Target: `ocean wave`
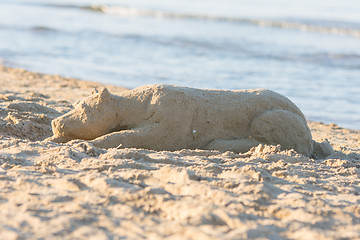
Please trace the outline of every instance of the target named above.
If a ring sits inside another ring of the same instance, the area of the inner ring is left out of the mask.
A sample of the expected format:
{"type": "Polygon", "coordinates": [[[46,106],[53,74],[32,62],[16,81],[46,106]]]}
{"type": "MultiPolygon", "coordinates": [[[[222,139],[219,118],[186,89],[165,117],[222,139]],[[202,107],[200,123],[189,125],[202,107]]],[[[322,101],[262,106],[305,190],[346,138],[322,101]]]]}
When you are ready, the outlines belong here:
{"type": "MultiPolygon", "coordinates": [[[[125,17],[144,17],[164,19],[181,19],[198,20],[230,22],[253,25],[261,27],[288,29],[325,34],[340,35],[348,36],[356,38],[360,38],[360,24],[356,23],[350,23],[338,21],[337,22],[331,21],[320,21],[308,19],[282,20],[260,19],[237,17],[220,16],[200,14],[180,13],[175,12],[146,9],[131,7],[120,5],[86,5],[66,4],[62,4],[40,3],[41,6],[61,8],[70,8],[98,12],[125,17]]],[[[38,5],[35,3],[31,3],[31,5],[38,5]]]]}
{"type": "Polygon", "coordinates": [[[280,21],[264,19],[258,19],[235,17],[218,16],[195,14],[179,13],[155,10],[142,9],[124,6],[109,6],[106,5],[102,6],[88,6],[80,7],[83,9],[100,12],[107,14],[117,15],[124,17],[144,17],[174,19],[190,19],[201,20],[218,21],[231,22],[254,25],[262,27],[267,27],[287,29],[291,29],[303,31],[320,33],[324,34],[343,35],[360,38],[360,29],[349,28],[336,26],[324,26],[294,21],[280,21]]]}

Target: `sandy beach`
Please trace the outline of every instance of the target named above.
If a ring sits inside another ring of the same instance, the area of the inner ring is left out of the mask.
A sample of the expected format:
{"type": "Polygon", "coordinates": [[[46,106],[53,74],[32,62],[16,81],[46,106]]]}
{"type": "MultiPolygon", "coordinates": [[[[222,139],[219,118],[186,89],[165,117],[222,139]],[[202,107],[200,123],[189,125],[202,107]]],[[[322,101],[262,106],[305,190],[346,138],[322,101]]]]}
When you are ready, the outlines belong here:
{"type": "MultiPolygon", "coordinates": [[[[56,143],[45,140],[52,135],[51,120],[71,110],[74,103],[89,95],[93,88],[102,88],[103,84],[36,73],[1,66],[0,74],[0,239],[300,239],[360,239],[360,131],[341,128],[335,124],[308,122],[314,140],[321,142],[327,140],[335,150],[330,155],[314,159],[303,156],[292,150],[283,151],[277,146],[260,145],[243,154],[203,150],[157,151],[141,149],[99,149],[82,140],[74,140],[67,143],[56,143]]],[[[105,86],[113,93],[127,90],[117,86],[105,86]]]]}

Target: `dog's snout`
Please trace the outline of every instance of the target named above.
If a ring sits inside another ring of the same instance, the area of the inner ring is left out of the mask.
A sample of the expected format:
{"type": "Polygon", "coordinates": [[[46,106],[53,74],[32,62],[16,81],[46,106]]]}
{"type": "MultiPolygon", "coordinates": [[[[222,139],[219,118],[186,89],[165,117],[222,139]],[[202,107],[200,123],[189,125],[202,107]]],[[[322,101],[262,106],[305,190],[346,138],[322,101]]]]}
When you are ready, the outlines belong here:
{"type": "Polygon", "coordinates": [[[61,118],[55,118],[57,119],[53,119],[51,123],[52,127],[52,128],[54,135],[61,135],[61,134],[64,130],[64,126],[63,122],[61,118]]]}

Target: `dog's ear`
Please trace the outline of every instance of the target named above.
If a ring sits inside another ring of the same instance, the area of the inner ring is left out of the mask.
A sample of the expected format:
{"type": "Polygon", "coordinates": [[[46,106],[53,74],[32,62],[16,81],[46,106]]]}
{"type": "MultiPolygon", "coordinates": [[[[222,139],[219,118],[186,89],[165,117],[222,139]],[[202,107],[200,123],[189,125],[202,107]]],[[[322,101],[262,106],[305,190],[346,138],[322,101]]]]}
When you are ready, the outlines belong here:
{"type": "Polygon", "coordinates": [[[99,100],[103,100],[101,101],[109,99],[111,94],[107,88],[105,88],[101,90],[100,89],[99,100]]]}
{"type": "Polygon", "coordinates": [[[94,95],[98,93],[99,91],[95,88],[91,91],[91,95],[94,95]]]}

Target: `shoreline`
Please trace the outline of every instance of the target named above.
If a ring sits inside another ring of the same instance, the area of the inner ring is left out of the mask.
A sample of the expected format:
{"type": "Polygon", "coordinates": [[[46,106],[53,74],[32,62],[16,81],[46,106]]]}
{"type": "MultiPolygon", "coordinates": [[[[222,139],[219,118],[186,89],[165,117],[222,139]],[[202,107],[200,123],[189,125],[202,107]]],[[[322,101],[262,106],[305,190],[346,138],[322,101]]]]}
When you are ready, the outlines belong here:
{"type": "MultiPolygon", "coordinates": [[[[76,102],[77,101],[85,97],[89,96],[92,89],[96,88],[107,87],[111,93],[114,93],[130,89],[125,87],[114,85],[101,83],[96,81],[91,81],[83,79],[64,77],[60,75],[54,74],[41,73],[28,70],[21,68],[2,65],[0,61],[0,73],[4,78],[6,74],[9,79],[22,78],[24,87],[26,87],[26,82],[31,82],[31,84],[37,83],[37,81],[31,81],[38,77],[41,81],[45,81],[47,83],[40,83],[35,86],[43,88],[42,91],[49,91],[53,97],[60,97],[60,96],[64,98],[64,94],[57,94],[57,89],[68,90],[73,90],[73,88],[77,89],[76,94],[65,98],[68,100],[70,100],[75,97],[76,102]]],[[[307,119],[308,122],[313,123],[317,123],[331,126],[338,127],[352,131],[360,131],[360,129],[350,128],[342,126],[338,123],[334,122],[328,122],[316,121],[307,119]]],[[[12,85],[11,84],[5,85],[4,84],[3,88],[10,87],[11,89],[12,85]]],[[[32,88],[28,88],[27,91],[30,89],[32,88]]],[[[6,81],[9,82],[10,80],[6,81]]]]}
{"type": "Polygon", "coordinates": [[[332,239],[347,238],[355,239],[360,237],[360,131],[342,128],[334,124],[308,122],[314,140],[321,142],[327,139],[336,151],[324,159],[310,159],[290,150],[282,151],[276,146],[259,146],[244,154],[203,150],[159,151],[140,149],[98,149],[85,141],[77,140],[62,144],[43,141],[52,134],[50,124],[52,119],[70,110],[75,102],[89,95],[93,88],[107,87],[113,93],[126,90],[120,87],[44,74],[30,72],[25,70],[0,66],[0,189],[0,239],[37,238],[115,239],[119,238],[142,239],[146,238],[217,239],[262,238],[287,239],[332,239]]]}
{"type": "Polygon", "coordinates": [[[19,68],[8,67],[6,66],[0,65],[0,74],[2,86],[1,88],[2,90],[7,89],[18,88],[18,92],[25,92],[32,91],[45,92],[52,97],[61,100],[77,101],[89,95],[92,89],[96,88],[107,87],[111,91],[117,92],[118,91],[123,91],[128,90],[125,88],[111,85],[103,84],[98,82],[75,79],[76,78],[67,78],[57,75],[46,74],[34,72],[19,68]],[[71,95],[64,94],[63,92],[59,92],[59,90],[64,91],[68,91],[71,95]]]}

